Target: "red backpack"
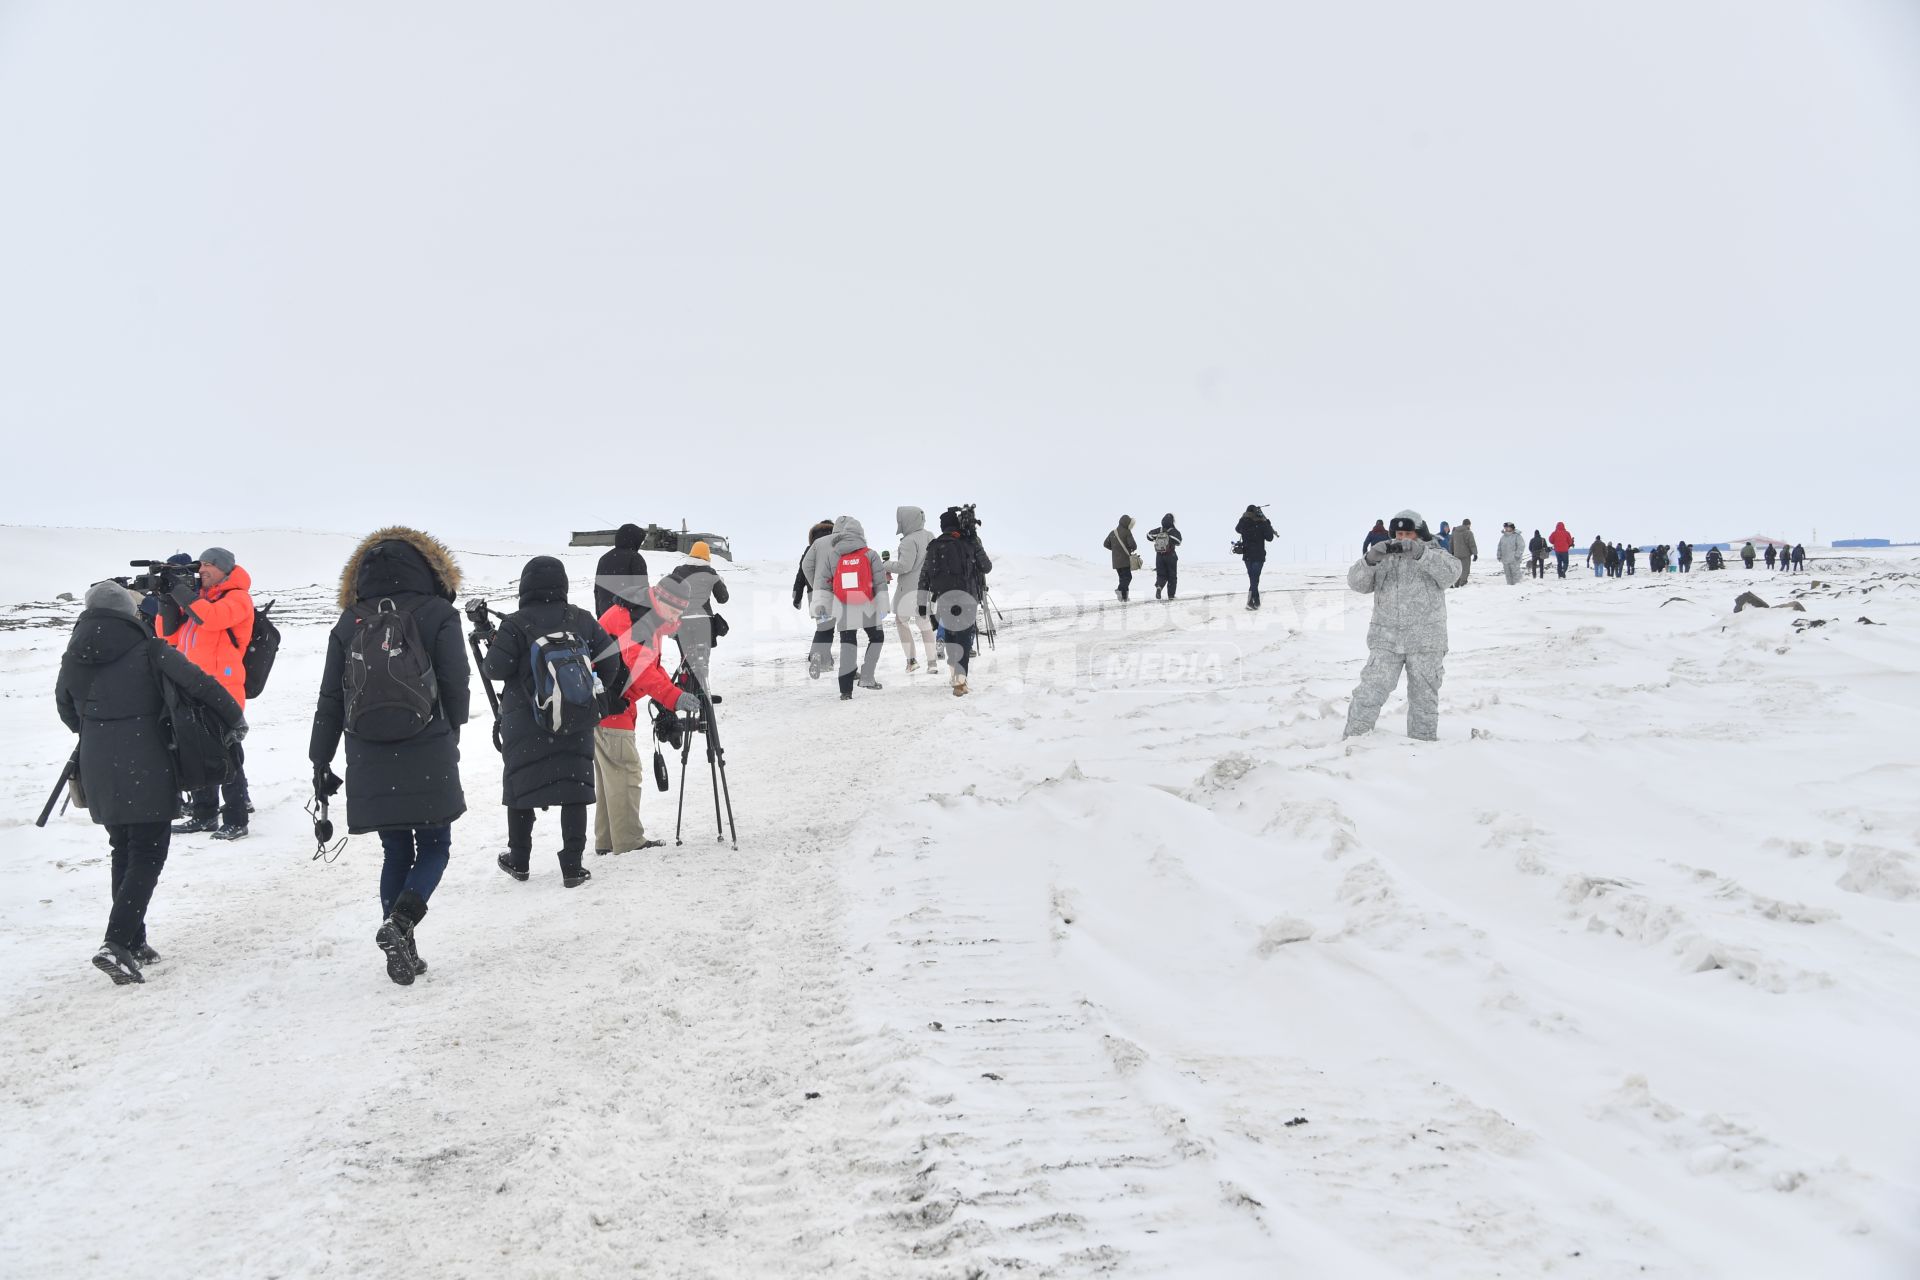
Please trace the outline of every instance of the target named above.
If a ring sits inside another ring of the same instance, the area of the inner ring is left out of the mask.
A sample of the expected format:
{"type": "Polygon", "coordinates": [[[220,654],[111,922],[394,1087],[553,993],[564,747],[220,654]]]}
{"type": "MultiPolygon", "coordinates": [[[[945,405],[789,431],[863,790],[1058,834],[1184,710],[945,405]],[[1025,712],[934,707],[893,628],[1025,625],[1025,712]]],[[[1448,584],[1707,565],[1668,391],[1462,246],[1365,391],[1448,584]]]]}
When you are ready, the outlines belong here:
{"type": "Polygon", "coordinates": [[[832,587],[833,596],[842,604],[860,606],[871,604],[874,599],[872,561],[868,551],[864,548],[840,557],[835,565],[832,587]]]}

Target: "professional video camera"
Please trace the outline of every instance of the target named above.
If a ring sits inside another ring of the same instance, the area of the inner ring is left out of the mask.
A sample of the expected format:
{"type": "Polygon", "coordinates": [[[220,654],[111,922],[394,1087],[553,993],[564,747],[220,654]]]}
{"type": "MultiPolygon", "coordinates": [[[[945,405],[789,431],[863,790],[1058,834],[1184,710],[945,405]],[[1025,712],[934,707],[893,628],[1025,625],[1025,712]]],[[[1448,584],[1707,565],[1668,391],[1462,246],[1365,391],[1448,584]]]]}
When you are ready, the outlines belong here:
{"type": "Polygon", "coordinates": [[[200,562],[193,561],[182,564],[171,563],[163,560],[136,560],[129,561],[130,567],[144,569],[146,573],[129,577],[117,577],[113,580],[133,591],[143,594],[169,594],[178,583],[187,582],[197,591],[199,587],[200,562]]]}
{"type": "Polygon", "coordinates": [[[947,512],[956,516],[959,521],[960,530],[963,535],[969,537],[977,536],[978,529],[982,523],[976,515],[976,504],[969,504],[949,506],[947,512]]]}

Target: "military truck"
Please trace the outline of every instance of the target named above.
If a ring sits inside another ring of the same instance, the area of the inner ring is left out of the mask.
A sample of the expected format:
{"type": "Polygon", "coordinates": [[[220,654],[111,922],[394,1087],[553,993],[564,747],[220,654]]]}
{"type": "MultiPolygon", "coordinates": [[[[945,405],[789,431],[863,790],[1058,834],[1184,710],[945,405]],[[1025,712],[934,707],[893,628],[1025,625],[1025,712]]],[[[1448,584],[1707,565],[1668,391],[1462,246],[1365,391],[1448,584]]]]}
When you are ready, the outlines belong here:
{"type": "MultiPolygon", "coordinates": [[[[707,542],[711,555],[731,561],[730,544],[725,536],[709,532],[690,531],[684,526],[678,531],[656,524],[649,524],[644,527],[641,549],[645,551],[662,551],[686,555],[697,540],[707,542]]],[[[572,532],[570,543],[573,547],[614,546],[617,529],[572,532]]]]}

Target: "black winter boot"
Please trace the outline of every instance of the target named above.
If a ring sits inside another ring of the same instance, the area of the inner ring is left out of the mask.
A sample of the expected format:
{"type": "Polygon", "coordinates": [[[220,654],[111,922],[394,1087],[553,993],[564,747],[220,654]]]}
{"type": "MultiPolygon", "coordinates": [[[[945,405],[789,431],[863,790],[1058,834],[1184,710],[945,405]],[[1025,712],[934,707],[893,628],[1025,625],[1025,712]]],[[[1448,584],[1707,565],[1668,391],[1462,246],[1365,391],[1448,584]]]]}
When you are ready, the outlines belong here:
{"type": "Polygon", "coordinates": [[[590,879],[592,874],[582,864],[582,851],[563,849],[558,854],[562,872],[564,888],[576,888],[590,879]]]}
{"type": "Polygon", "coordinates": [[[501,854],[497,859],[497,866],[508,875],[518,881],[524,882],[529,879],[529,872],[524,857],[516,858],[515,854],[510,851],[501,854]]]}
{"type": "Polygon", "coordinates": [[[141,965],[130,950],[114,942],[105,941],[92,959],[93,965],[109,976],[116,985],[143,983],[144,979],[141,973],[141,965]]]}
{"type": "Polygon", "coordinates": [[[427,905],[412,890],[403,892],[396,901],[391,913],[376,932],[375,941],[386,956],[387,974],[398,985],[410,985],[424,966],[419,960],[414,941],[414,929],[427,912],[427,905]]]}

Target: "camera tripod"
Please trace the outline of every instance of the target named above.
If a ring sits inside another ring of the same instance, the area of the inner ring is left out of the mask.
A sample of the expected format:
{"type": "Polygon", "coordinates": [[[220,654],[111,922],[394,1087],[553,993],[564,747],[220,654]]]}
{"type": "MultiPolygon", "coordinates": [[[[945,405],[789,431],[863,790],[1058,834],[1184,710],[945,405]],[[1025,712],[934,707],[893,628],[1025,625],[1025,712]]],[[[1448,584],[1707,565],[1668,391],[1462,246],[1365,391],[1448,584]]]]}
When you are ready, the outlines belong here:
{"type": "Polygon", "coordinates": [[[682,658],[673,679],[675,684],[693,693],[700,706],[699,719],[683,734],[680,744],[680,791],[677,803],[675,845],[683,845],[682,830],[686,792],[686,775],[695,732],[705,739],[705,752],[713,785],[717,840],[725,840],[731,837],[731,847],[737,851],[738,841],[733,818],[724,751],[717,726],[715,707],[722,699],[707,692],[703,682],[688,661],[683,650],[682,658]],[[722,801],[725,805],[725,822],[722,826],[722,801]]]}

